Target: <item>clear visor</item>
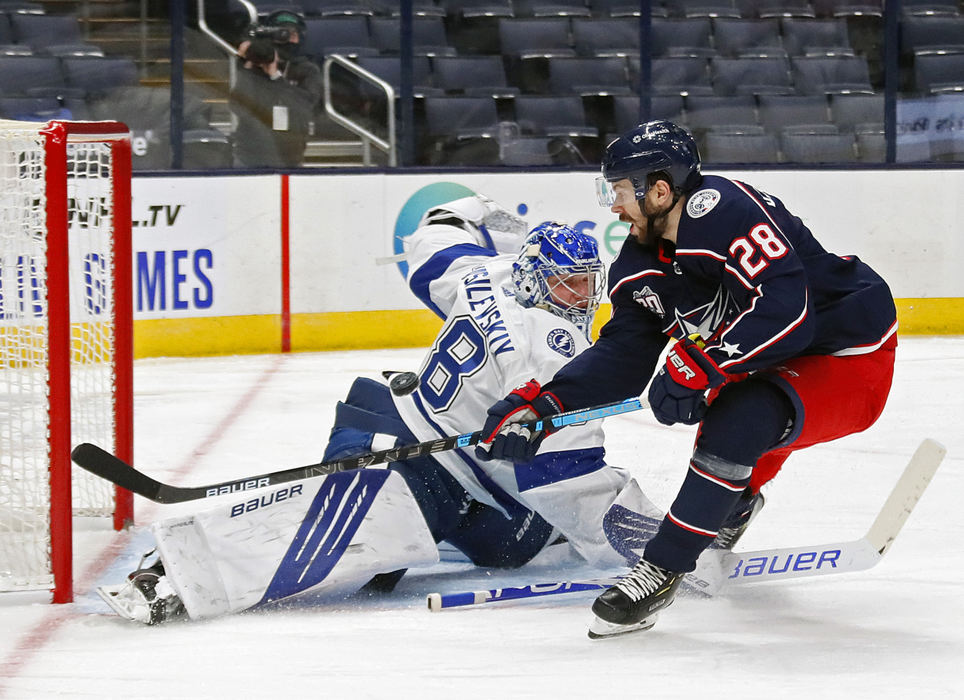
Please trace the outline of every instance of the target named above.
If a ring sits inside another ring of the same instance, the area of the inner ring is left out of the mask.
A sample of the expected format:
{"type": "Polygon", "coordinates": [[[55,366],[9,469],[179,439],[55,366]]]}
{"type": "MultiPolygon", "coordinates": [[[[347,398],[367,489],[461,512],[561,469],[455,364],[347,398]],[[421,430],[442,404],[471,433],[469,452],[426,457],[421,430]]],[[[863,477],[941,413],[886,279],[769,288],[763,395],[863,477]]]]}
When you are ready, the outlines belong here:
{"type": "Polygon", "coordinates": [[[595,185],[597,200],[600,206],[607,207],[612,207],[616,200],[616,194],[611,183],[601,176],[595,178],[595,185]]]}

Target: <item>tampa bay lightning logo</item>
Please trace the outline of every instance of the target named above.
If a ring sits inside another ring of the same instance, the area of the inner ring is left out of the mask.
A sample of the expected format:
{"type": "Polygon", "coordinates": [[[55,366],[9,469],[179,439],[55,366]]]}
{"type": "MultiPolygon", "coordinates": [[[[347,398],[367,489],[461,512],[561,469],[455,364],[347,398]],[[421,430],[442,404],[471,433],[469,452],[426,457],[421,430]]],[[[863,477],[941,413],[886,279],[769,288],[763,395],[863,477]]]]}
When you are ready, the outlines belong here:
{"type": "Polygon", "coordinates": [[[567,330],[560,328],[556,328],[549,332],[546,339],[549,348],[563,356],[569,358],[574,357],[576,346],[573,336],[567,330]]]}

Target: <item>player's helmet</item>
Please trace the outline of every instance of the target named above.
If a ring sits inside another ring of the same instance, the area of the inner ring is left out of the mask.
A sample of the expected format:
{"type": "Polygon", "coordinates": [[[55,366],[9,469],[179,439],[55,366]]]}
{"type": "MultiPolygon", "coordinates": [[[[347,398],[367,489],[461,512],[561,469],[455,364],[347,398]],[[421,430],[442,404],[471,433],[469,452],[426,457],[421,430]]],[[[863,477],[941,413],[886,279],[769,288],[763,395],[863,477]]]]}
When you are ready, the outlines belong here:
{"type": "Polygon", "coordinates": [[[638,200],[645,196],[647,175],[664,170],[671,178],[674,189],[681,194],[686,194],[696,189],[701,181],[701,160],[695,140],[687,131],[672,122],[663,120],[654,120],[636,126],[608,144],[602,162],[602,176],[597,179],[597,195],[602,206],[612,206],[614,199],[611,183],[628,178],[632,183],[638,200]]]}
{"type": "Polygon", "coordinates": [[[522,306],[543,308],[574,323],[587,335],[602,295],[603,267],[598,255],[598,244],[591,236],[578,232],[566,225],[555,222],[544,222],[530,231],[513,266],[512,273],[516,298],[522,306]]]}

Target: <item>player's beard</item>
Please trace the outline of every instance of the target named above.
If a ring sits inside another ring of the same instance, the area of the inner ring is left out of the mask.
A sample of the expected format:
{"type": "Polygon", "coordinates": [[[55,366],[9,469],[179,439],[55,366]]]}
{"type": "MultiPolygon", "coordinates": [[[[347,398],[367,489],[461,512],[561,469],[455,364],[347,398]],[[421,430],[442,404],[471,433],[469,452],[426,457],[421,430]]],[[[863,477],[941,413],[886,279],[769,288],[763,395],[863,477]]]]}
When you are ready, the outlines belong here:
{"type": "Polygon", "coordinates": [[[622,213],[619,219],[632,224],[631,233],[641,245],[654,247],[658,240],[666,232],[668,215],[672,210],[675,203],[663,211],[650,211],[648,204],[645,199],[639,201],[642,218],[638,220],[622,213]]]}

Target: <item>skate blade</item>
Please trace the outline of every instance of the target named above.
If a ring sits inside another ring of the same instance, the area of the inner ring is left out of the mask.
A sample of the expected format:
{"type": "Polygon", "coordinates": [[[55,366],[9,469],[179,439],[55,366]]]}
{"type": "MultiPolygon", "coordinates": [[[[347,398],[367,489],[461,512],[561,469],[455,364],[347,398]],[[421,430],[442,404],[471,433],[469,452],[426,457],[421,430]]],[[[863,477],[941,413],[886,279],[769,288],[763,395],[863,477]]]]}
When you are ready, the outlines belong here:
{"type": "Polygon", "coordinates": [[[128,620],[144,624],[148,624],[148,620],[143,618],[150,616],[148,612],[132,604],[125,594],[129,592],[130,585],[125,583],[111,586],[102,586],[95,589],[100,598],[119,616],[128,620]]]}
{"type": "Polygon", "coordinates": [[[658,618],[658,614],[654,614],[637,623],[627,625],[611,623],[596,616],[590,625],[587,636],[591,639],[602,639],[634,632],[648,630],[654,626],[658,618]]]}

